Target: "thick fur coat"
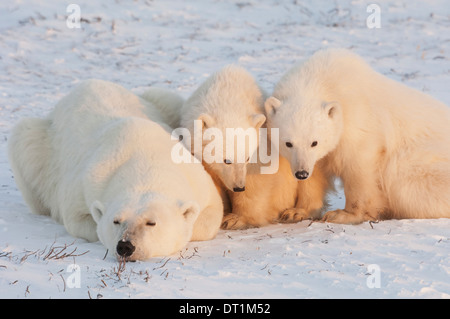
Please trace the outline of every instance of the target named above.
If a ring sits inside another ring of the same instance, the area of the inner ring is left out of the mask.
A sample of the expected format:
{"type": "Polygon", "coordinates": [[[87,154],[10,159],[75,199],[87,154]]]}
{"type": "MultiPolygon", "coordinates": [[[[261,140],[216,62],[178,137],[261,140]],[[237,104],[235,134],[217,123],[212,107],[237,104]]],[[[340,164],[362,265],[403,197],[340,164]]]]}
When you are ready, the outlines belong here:
{"type": "Polygon", "coordinates": [[[267,99],[265,104],[269,127],[279,127],[281,154],[288,158],[294,175],[310,176],[319,166],[328,176],[337,176],[342,179],[346,198],[345,208],[329,212],[323,217],[326,221],[341,223],[359,223],[363,221],[391,218],[431,218],[450,217],[450,108],[423,92],[410,88],[375,71],[361,58],[352,52],[341,49],[331,49],[317,52],[305,62],[294,67],[285,74],[276,86],[272,96],[267,99]]]}
{"type": "MultiPolygon", "coordinates": [[[[111,252],[130,260],[145,259],[154,256],[171,254],[182,248],[189,240],[204,240],[214,238],[219,228],[223,214],[222,202],[211,178],[200,164],[175,164],[171,159],[171,149],[175,144],[170,135],[171,128],[165,122],[159,110],[176,107],[176,103],[165,105],[152,104],[148,100],[163,101],[175,98],[156,96],[142,99],[116,84],[98,80],[89,80],[82,83],[58,103],[46,119],[31,118],[23,119],[14,128],[9,141],[9,157],[16,182],[32,212],[38,214],[49,215],[64,225],[70,234],[92,241],[100,240],[111,252]]],[[[155,90],[154,95],[164,92],[155,90]]]]}

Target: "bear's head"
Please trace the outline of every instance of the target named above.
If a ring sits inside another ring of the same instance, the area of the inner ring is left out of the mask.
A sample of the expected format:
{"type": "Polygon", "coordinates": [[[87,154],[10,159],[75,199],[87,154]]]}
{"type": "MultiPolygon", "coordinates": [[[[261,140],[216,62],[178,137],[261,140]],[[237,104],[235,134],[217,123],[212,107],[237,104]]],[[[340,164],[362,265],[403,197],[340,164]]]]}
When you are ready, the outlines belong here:
{"type": "Polygon", "coordinates": [[[265,108],[267,119],[267,128],[279,128],[279,147],[280,155],[288,159],[290,163],[292,172],[295,177],[300,180],[304,180],[311,176],[316,162],[335,149],[341,137],[343,125],[342,110],[341,106],[338,102],[334,101],[327,102],[316,99],[309,101],[305,101],[298,97],[289,99],[281,100],[271,95],[265,102],[265,108]]]}
{"type": "Polygon", "coordinates": [[[258,142],[244,145],[245,141],[259,137],[259,128],[265,123],[265,117],[263,113],[264,99],[264,93],[250,73],[240,66],[234,65],[227,65],[210,76],[202,84],[186,101],[183,106],[181,125],[189,129],[191,136],[191,151],[198,159],[202,159],[206,169],[216,179],[220,180],[228,190],[238,192],[244,190],[248,163],[252,161],[258,142]],[[203,146],[200,150],[195,144],[203,146]]]}
{"type": "Polygon", "coordinates": [[[256,113],[244,117],[240,119],[236,118],[226,121],[226,116],[220,120],[206,114],[201,114],[198,119],[201,121],[202,133],[202,156],[203,162],[208,171],[220,179],[226,188],[234,192],[240,192],[245,190],[247,167],[250,162],[254,162],[258,146],[259,130],[265,121],[265,115],[256,113]]]}
{"type": "Polygon", "coordinates": [[[160,199],[146,199],[144,195],[137,201],[121,203],[119,199],[115,199],[110,203],[104,204],[97,200],[92,203],[90,211],[97,224],[97,233],[100,240],[110,252],[114,252],[118,259],[123,258],[128,261],[145,260],[157,256],[165,256],[173,254],[183,248],[191,238],[194,224],[200,212],[198,204],[192,201],[181,204],[176,204],[160,199]]]}

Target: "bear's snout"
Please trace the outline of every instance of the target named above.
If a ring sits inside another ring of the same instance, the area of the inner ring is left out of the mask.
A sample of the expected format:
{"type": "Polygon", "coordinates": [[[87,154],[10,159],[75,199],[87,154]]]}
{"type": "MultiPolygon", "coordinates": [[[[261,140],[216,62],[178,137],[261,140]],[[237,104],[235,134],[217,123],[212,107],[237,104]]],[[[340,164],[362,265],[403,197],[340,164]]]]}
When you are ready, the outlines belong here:
{"type": "Polygon", "coordinates": [[[116,250],[119,256],[127,258],[125,257],[127,257],[131,256],[135,250],[135,246],[129,241],[126,241],[120,240],[117,245],[116,250]]]}
{"type": "Polygon", "coordinates": [[[295,177],[300,180],[303,180],[308,178],[309,176],[309,172],[308,172],[304,170],[300,171],[298,171],[295,173],[295,177]]]}
{"type": "Polygon", "coordinates": [[[235,187],[233,188],[233,192],[241,192],[245,191],[245,186],[241,187],[235,187]]]}

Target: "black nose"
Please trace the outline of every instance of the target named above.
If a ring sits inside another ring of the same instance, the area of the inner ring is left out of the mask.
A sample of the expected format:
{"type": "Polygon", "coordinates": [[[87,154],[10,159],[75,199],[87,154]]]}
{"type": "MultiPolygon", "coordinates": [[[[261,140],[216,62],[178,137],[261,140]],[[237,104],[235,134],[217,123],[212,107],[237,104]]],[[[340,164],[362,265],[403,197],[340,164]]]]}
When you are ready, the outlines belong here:
{"type": "Polygon", "coordinates": [[[245,186],[243,187],[234,187],[233,190],[235,192],[241,192],[245,191],[245,186]]]}
{"type": "Polygon", "coordinates": [[[124,257],[128,257],[132,255],[135,250],[135,246],[129,241],[124,241],[120,240],[117,245],[116,250],[119,256],[124,257]]]}
{"type": "Polygon", "coordinates": [[[303,170],[302,171],[298,171],[295,173],[295,177],[300,180],[303,180],[308,178],[309,174],[307,171],[303,170]]]}

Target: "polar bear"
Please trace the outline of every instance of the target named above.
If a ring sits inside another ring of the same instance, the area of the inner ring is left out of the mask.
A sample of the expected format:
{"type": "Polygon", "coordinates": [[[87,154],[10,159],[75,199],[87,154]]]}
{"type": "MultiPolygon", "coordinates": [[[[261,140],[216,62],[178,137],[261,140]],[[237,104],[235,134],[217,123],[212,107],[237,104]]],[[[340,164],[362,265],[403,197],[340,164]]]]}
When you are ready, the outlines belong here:
{"type": "MultiPolygon", "coordinates": [[[[212,75],[187,99],[182,108],[181,125],[189,130],[191,139],[185,142],[195,151],[195,139],[194,120],[199,120],[201,124],[200,149],[200,155],[207,170],[213,177],[224,199],[226,215],[222,224],[222,228],[229,229],[241,229],[251,227],[257,227],[277,222],[297,222],[304,218],[309,218],[321,209],[323,205],[323,194],[314,199],[306,197],[303,193],[298,196],[298,191],[302,192],[302,187],[298,188],[298,182],[290,173],[290,166],[285,158],[279,157],[277,147],[270,142],[270,131],[264,141],[271,156],[271,161],[277,163],[275,169],[269,174],[262,174],[262,169],[269,165],[267,161],[263,163],[256,151],[258,140],[256,145],[245,144],[245,157],[239,160],[238,155],[238,142],[229,147],[234,150],[234,154],[230,156],[225,148],[230,142],[227,136],[227,130],[232,129],[254,130],[259,138],[258,132],[265,122],[264,107],[265,93],[257,84],[252,75],[243,68],[235,65],[228,65],[212,75]],[[223,148],[214,154],[214,160],[209,159],[205,152],[211,140],[207,132],[215,127],[221,134],[214,135],[214,141],[220,136],[227,140],[222,144],[223,148]]],[[[307,184],[318,183],[317,178],[312,178],[307,184]]],[[[320,193],[325,188],[319,187],[320,193]]]]}
{"type": "Polygon", "coordinates": [[[346,200],[345,208],[326,213],[323,219],[328,222],[357,224],[367,220],[414,218],[450,218],[450,108],[428,95],[399,83],[376,72],[356,54],[344,49],[330,49],[317,52],[305,62],[295,66],[284,75],[276,86],[273,93],[265,102],[268,126],[280,128],[280,151],[290,162],[293,174],[298,178],[306,180],[320,166],[327,174],[340,177],[343,183],[346,200]]]}
{"type": "MultiPolygon", "coordinates": [[[[265,117],[259,107],[263,102],[262,93],[249,74],[243,68],[233,65],[228,65],[208,78],[184,103],[181,112],[180,125],[191,132],[191,145],[187,141],[187,147],[191,146],[191,150],[201,157],[209,172],[214,176],[218,176],[226,189],[236,192],[243,192],[245,188],[247,165],[256,147],[253,145],[245,148],[244,160],[238,160],[237,143],[234,143],[233,154],[227,158],[226,150],[227,144],[235,140],[222,142],[223,149],[215,149],[216,153],[212,155],[203,153],[203,148],[196,148],[194,136],[196,132],[194,128],[195,120],[200,121],[203,131],[209,128],[218,128],[224,140],[226,136],[226,129],[239,127],[245,130],[253,128],[257,130],[264,124],[265,117]],[[218,162],[213,156],[222,157],[218,162]]],[[[211,139],[206,137],[201,140],[204,147],[211,139]]]]}
{"type": "Polygon", "coordinates": [[[9,140],[9,158],[16,182],[33,213],[49,215],[64,225],[70,234],[91,241],[100,240],[115,256],[129,260],[144,260],[154,256],[170,255],[180,249],[190,240],[209,240],[216,235],[223,217],[222,201],[211,178],[200,164],[175,164],[171,159],[171,150],[175,142],[171,140],[170,127],[164,123],[158,107],[135,95],[119,85],[99,80],[89,80],[82,83],[58,103],[46,119],[30,118],[24,119],[15,126],[9,140]]]}
{"type": "Polygon", "coordinates": [[[164,123],[168,125],[172,128],[176,128],[180,121],[180,111],[185,100],[179,95],[168,89],[161,88],[157,87],[150,87],[141,94],[138,95],[148,102],[153,106],[157,108],[162,119],[164,123]]]}

